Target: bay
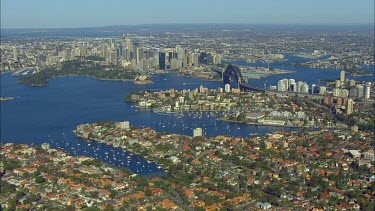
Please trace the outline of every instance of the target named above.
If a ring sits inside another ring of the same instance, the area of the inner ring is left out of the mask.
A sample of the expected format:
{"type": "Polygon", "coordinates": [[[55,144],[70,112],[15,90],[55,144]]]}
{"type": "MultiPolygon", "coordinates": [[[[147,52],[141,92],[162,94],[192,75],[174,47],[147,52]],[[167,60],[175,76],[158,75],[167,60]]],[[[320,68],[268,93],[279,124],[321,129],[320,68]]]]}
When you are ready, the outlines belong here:
{"type": "MultiPolygon", "coordinates": [[[[72,132],[78,124],[93,123],[100,121],[129,121],[133,127],[150,127],[158,131],[177,133],[192,136],[194,128],[201,127],[206,136],[226,135],[247,137],[255,133],[260,134],[271,133],[277,131],[298,131],[298,129],[240,124],[217,121],[215,115],[209,112],[187,113],[180,115],[161,115],[148,110],[139,110],[130,103],[124,101],[124,97],[131,92],[137,90],[194,89],[202,85],[211,89],[224,86],[220,81],[205,81],[201,79],[181,76],[173,73],[153,76],[154,84],[142,85],[136,85],[131,82],[98,80],[88,77],[60,77],[50,80],[47,86],[39,87],[31,87],[18,83],[11,73],[1,74],[1,97],[15,97],[14,100],[1,102],[1,143],[20,143],[40,145],[44,143],[50,143],[51,147],[59,147],[74,155],[83,155],[96,158],[119,167],[124,167],[142,175],[158,175],[163,174],[163,170],[154,163],[145,161],[142,157],[125,152],[121,149],[94,142],[90,143],[75,136],[72,132]]],[[[276,68],[292,70],[297,71],[289,74],[275,75],[257,80],[250,79],[250,83],[262,87],[264,83],[277,84],[278,79],[287,78],[293,78],[311,83],[318,83],[320,79],[330,79],[339,77],[339,70],[312,69],[291,67],[287,66],[287,61],[279,64],[271,64],[276,68]]],[[[348,77],[363,80],[371,80],[372,77],[352,77],[348,74],[348,77]]],[[[249,65],[267,65],[261,63],[249,65]]]]}

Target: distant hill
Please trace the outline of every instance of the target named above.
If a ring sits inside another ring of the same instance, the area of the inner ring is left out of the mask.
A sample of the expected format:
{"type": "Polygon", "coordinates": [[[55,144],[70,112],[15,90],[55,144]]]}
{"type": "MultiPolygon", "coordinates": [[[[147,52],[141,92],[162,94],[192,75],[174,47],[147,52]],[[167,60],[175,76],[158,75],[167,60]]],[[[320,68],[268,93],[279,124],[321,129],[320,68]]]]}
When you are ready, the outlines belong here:
{"type": "Polygon", "coordinates": [[[241,31],[246,30],[246,31],[269,32],[288,32],[292,31],[301,33],[322,32],[331,32],[338,31],[336,32],[359,31],[373,31],[373,25],[302,25],[280,24],[225,24],[203,23],[201,24],[152,24],[130,25],[121,25],[98,27],[66,28],[55,28],[33,29],[1,29],[1,38],[18,37],[112,37],[121,35],[123,32],[128,33],[136,33],[142,35],[158,34],[168,32],[201,32],[231,30],[236,31],[241,31]]]}

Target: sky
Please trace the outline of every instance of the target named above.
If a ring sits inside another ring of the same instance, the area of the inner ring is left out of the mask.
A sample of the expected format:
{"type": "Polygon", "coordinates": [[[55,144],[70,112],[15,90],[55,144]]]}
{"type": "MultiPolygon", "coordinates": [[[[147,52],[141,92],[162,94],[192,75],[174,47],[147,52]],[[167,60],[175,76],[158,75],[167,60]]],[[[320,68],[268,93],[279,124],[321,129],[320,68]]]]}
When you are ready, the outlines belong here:
{"type": "Polygon", "coordinates": [[[117,25],[158,24],[210,23],[262,24],[304,24],[308,25],[335,24],[374,24],[374,0],[224,0],[118,0],[1,0],[1,28],[66,28],[108,26],[117,25]]]}

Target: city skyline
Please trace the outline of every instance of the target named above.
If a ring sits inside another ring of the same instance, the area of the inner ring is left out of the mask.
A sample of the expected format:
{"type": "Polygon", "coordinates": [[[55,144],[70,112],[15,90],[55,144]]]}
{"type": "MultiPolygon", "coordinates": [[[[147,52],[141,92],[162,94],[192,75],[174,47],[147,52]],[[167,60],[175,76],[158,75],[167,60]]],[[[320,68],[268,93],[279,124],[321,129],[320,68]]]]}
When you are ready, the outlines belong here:
{"type": "Polygon", "coordinates": [[[237,0],[228,2],[226,1],[206,1],[202,2],[194,0],[187,2],[173,3],[160,1],[156,2],[152,1],[133,2],[125,1],[97,2],[94,4],[90,1],[71,1],[55,2],[40,0],[31,2],[27,1],[17,0],[12,1],[6,0],[1,2],[1,28],[64,28],[97,27],[103,26],[124,25],[159,24],[186,24],[209,23],[240,24],[295,24],[318,25],[337,24],[341,25],[370,24],[374,24],[374,2],[369,0],[355,2],[346,0],[341,2],[336,0],[327,2],[322,0],[311,2],[303,2],[291,0],[281,2],[270,0],[260,2],[237,0]]]}

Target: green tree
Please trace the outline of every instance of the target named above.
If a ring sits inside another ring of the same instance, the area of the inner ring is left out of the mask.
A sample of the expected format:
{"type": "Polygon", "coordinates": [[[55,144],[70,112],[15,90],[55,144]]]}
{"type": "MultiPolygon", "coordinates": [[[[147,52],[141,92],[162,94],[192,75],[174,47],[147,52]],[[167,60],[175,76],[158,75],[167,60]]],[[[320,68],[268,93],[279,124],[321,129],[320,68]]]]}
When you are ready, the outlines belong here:
{"type": "Polygon", "coordinates": [[[89,207],[82,210],[86,211],[100,211],[100,209],[95,207],[89,207]]]}
{"type": "Polygon", "coordinates": [[[41,175],[34,177],[36,183],[43,183],[45,180],[45,178],[41,175]]]}
{"type": "Polygon", "coordinates": [[[105,209],[104,207],[104,211],[114,211],[114,207],[110,204],[106,204],[105,209]]]}
{"type": "Polygon", "coordinates": [[[205,209],[204,208],[199,206],[195,206],[193,210],[196,211],[205,211],[205,209]]]}
{"type": "Polygon", "coordinates": [[[145,195],[149,197],[152,196],[152,192],[151,189],[147,188],[145,191],[145,195]]]}

